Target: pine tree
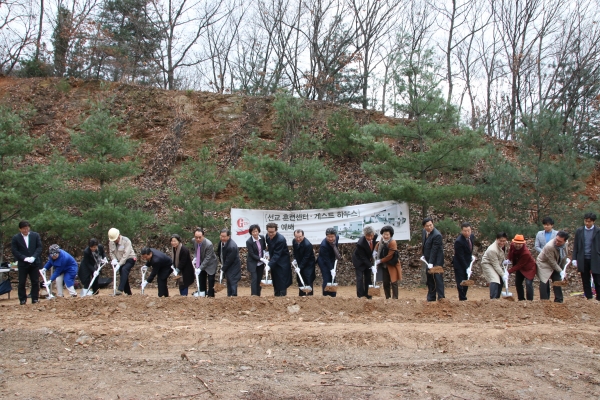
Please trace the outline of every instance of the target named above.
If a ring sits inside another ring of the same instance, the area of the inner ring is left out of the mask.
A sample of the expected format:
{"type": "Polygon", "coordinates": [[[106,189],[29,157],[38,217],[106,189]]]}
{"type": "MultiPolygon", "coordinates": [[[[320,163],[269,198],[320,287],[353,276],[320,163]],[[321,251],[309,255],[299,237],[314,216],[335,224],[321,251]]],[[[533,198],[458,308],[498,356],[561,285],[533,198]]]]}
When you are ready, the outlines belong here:
{"type": "Polygon", "coordinates": [[[418,204],[421,209],[422,217],[428,215],[429,208],[433,207],[438,211],[449,209],[454,200],[468,198],[477,192],[473,184],[468,178],[461,179],[481,159],[483,152],[481,148],[482,140],[480,133],[464,127],[457,127],[457,110],[447,104],[441,92],[435,73],[435,66],[431,58],[431,52],[423,50],[422,54],[417,54],[398,61],[394,75],[396,86],[402,89],[401,96],[402,102],[394,105],[407,118],[406,122],[393,127],[378,125],[365,126],[366,131],[375,135],[395,136],[404,148],[404,153],[399,157],[393,148],[383,142],[377,142],[371,161],[364,163],[364,168],[376,174],[380,181],[380,191],[384,197],[400,201],[406,201],[418,204]]]}
{"type": "Polygon", "coordinates": [[[170,216],[171,225],[167,226],[168,234],[177,233],[185,237],[196,227],[201,227],[207,229],[207,236],[212,240],[218,240],[218,231],[224,226],[224,220],[217,215],[228,207],[227,203],[217,203],[214,198],[226,188],[229,180],[227,174],[219,173],[218,167],[210,158],[210,150],[207,146],[199,150],[198,159],[189,159],[184,162],[178,175],[177,186],[177,192],[171,193],[169,202],[173,211],[170,216]]]}

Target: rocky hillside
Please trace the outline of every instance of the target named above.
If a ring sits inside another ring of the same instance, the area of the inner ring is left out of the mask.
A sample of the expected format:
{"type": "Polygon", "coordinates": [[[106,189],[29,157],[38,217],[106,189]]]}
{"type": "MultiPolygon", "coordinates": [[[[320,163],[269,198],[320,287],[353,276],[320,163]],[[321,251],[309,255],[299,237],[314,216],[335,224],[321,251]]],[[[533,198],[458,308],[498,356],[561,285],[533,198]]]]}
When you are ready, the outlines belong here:
{"type": "MultiPolygon", "coordinates": [[[[223,169],[237,164],[251,134],[268,141],[277,140],[271,97],[254,97],[186,91],[167,91],[154,88],[99,81],[65,80],[54,78],[19,79],[2,77],[0,81],[0,102],[20,110],[33,110],[28,120],[31,133],[38,137],[45,136],[50,142],[25,159],[26,163],[46,163],[54,152],[72,158],[69,133],[77,128],[83,115],[90,107],[91,101],[110,101],[112,112],[123,120],[119,128],[141,142],[138,151],[145,171],[135,179],[137,184],[156,191],[156,196],[145,205],[159,216],[163,213],[165,190],[174,184],[178,165],[185,159],[196,156],[199,147],[210,144],[214,158],[223,169]]],[[[362,191],[375,189],[374,183],[360,170],[362,160],[340,159],[335,162],[339,176],[335,190],[357,189],[362,191]]],[[[401,258],[404,271],[404,286],[417,286],[421,280],[418,261],[420,245],[400,244],[401,258]]],[[[312,114],[309,130],[327,138],[327,118],[338,107],[329,103],[307,102],[312,114]]],[[[373,111],[350,109],[359,124],[373,122],[395,124],[402,122],[373,111]]],[[[350,259],[353,245],[346,245],[342,250],[344,257],[340,273],[340,284],[351,284],[355,281],[350,259]]],[[[454,280],[451,263],[453,237],[446,237],[445,242],[448,291],[454,280]]],[[[221,195],[223,200],[238,194],[234,186],[221,195]]],[[[598,192],[594,176],[590,191],[598,192]]],[[[399,144],[395,144],[399,153],[404,150],[399,144]]],[[[413,230],[419,230],[413,217],[413,230]]],[[[479,283],[483,283],[481,276],[475,275],[479,283]]],[[[479,256],[485,248],[480,246],[479,256]]]]}

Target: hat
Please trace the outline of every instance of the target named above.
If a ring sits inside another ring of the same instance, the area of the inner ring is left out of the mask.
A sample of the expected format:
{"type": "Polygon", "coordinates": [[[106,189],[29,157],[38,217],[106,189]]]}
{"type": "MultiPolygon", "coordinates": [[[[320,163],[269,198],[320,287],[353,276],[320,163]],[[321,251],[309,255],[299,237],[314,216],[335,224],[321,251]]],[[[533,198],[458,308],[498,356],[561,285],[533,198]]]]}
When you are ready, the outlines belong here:
{"type": "Polygon", "coordinates": [[[526,242],[523,235],[520,234],[516,234],[518,235],[515,235],[514,239],[512,239],[512,243],[514,243],[525,244],[526,242]]]}
{"type": "Polygon", "coordinates": [[[49,247],[49,255],[51,256],[60,254],[60,249],[59,245],[55,244],[54,244],[49,247]]]}
{"type": "Polygon", "coordinates": [[[117,240],[120,234],[120,232],[119,230],[115,228],[111,228],[108,232],[108,235],[109,241],[113,242],[117,240]]]}

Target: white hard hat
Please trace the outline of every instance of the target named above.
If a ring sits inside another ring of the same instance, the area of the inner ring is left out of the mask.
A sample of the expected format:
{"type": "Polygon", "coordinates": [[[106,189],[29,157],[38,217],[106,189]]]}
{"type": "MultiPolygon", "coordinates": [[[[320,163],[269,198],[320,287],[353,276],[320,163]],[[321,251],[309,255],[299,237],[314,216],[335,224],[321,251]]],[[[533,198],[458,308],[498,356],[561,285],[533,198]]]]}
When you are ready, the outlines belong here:
{"type": "Polygon", "coordinates": [[[120,232],[119,230],[115,228],[111,228],[108,232],[108,237],[111,242],[113,242],[117,240],[119,238],[120,232]]]}

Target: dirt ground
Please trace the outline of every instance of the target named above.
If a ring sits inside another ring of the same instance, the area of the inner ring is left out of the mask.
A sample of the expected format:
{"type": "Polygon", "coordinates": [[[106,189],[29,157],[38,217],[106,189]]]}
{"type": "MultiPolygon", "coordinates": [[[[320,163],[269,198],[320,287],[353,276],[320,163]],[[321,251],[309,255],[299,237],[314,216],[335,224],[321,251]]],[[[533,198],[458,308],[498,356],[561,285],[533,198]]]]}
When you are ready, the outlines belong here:
{"type": "Polygon", "coordinates": [[[249,297],[249,288],[240,288],[240,298],[227,298],[220,292],[215,299],[186,297],[156,298],[156,289],[148,288],[146,296],[112,297],[108,289],[93,298],[43,300],[37,305],[19,306],[15,291],[10,300],[0,296],[0,398],[17,399],[364,399],[417,398],[446,399],[597,398],[600,385],[600,302],[567,296],[564,303],[491,301],[485,288],[470,288],[468,302],[458,302],[455,288],[447,288],[448,300],[436,303],[425,303],[425,289],[401,290],[401,300],[356,299],[354,287],[341,287],[336,298],[298,298],[296,287],[291,287],[286,298],[249,297]]]}

